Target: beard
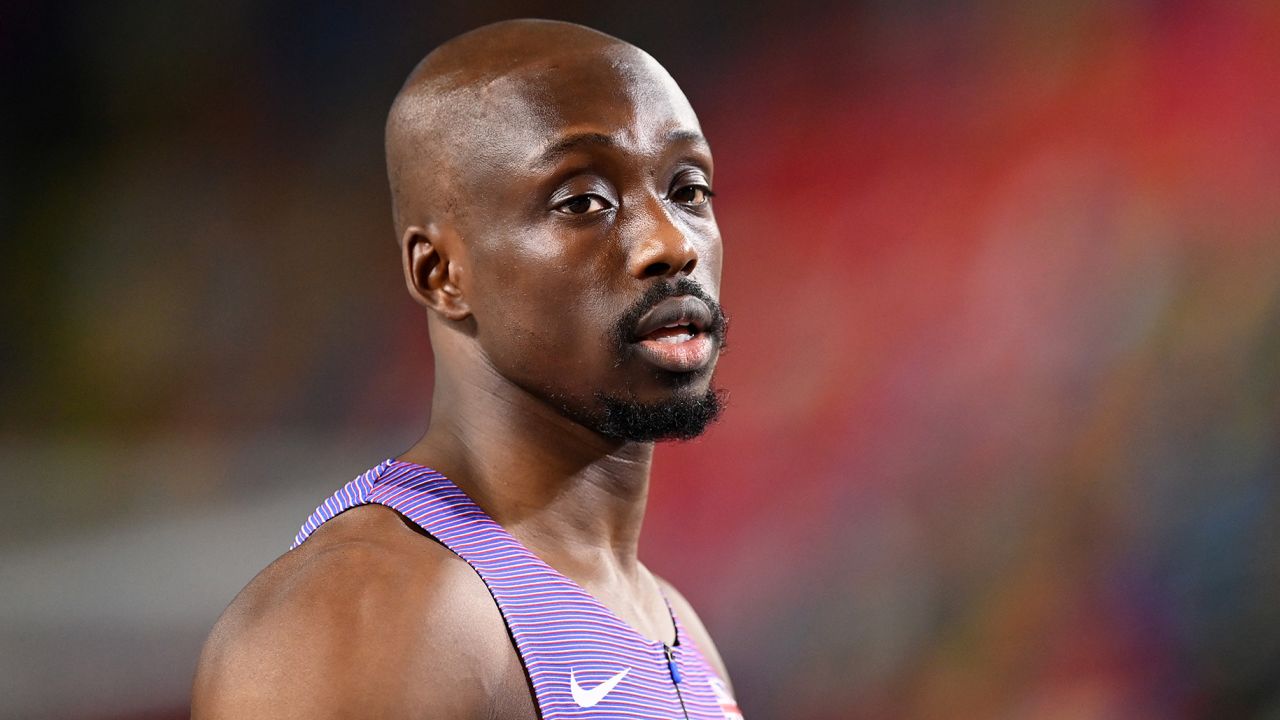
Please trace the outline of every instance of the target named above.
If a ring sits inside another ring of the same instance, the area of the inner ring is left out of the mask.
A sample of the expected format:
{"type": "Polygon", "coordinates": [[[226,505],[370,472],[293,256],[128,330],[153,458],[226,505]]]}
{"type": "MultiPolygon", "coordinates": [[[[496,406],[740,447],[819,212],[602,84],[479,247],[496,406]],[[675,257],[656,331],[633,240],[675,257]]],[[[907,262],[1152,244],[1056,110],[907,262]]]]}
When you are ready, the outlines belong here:
{"type": "MultiPolygon", "coordinates": [[[[689,440],[702,434],[722,413],[728,395],[712,387],[695,396],[682,390],[697,379],[697,373],[677,373],[655,369],[656,378],[673,388],[673,397],[659,401],[640,402],[627,392],[595,392],[596,407],[574,419],[605,437],[636,442],[651,442],[663,440],[689,440]]],[[[636,328],[643,315],[663,300],[684,295],[694,296],[706,303],[712,313],[712,324],[704,330],[715,342],[720,352],[724,352],[727,319],[720,305],[697,283],[686,277],[675,282],[655,284],[618,319],[610,334],[610,342],[616,358],[615,365],[620,366],[636,353],[633,343],[636,328]]]]}
{"type": "Polygon", "coordinates": [[[689,440],[701,435],[720,415],[724,406],[725,392],[710,388],[702,396],[676,398],[650,403],[642,403],[622,397],[598,393],[596,398],[602,410],[587,419],[586,426],[607,437],[636,442],[652,442],[662,440],[689,440]]]}

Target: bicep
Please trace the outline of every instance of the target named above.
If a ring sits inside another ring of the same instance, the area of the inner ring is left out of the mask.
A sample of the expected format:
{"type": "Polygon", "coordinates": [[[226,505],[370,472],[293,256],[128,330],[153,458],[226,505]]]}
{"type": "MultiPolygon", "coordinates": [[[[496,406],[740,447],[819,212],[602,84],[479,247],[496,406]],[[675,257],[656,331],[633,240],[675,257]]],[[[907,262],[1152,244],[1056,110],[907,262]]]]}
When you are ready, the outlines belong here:
{"type": "Polygon", "coordinates": [[[282,637],[281,633],[267,629],[238,629],[218,628],[207,643],[198,666],[192,692],[192,719],[197,720],[228,720],[232,718],[301,718],[378,717],[377,708],[369,706],[356,674],[341,666],[333,652],[322,643],[309,651],[303,637],[282,637]]]}
{"type": "Polygon", "coordinates": [[[335,638],[238,640],[231,648],[208,647],[200,662],[193,689],[192,720],[227,720],[249,718],[328,720],[395,719],[434,720],[488,717],[493,698],[481,691],[492,684],[476,680],[477,666],[427,645],[420,645],[411,656],[404,656],[395,637],[367,635],[349,642],[335,638]]]}

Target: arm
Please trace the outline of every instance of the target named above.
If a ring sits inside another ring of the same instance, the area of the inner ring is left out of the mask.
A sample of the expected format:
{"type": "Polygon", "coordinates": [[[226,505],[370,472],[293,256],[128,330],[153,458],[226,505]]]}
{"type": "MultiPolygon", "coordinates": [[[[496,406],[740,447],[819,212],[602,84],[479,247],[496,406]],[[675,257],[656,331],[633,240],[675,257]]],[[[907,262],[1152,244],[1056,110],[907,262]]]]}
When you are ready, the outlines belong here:
{"type": "Polygon", "coordinates": [[[513,660],[522,685],[524,680],[495,606],[479,578],[459,559],[434,542],[408,530],[384,508],[358,509],[341,516],[264,571],[235,599],[214,628],[203,650],[193,688],[192,717],[196,720],[243,718],[485,718],[495,703],[489,691],[503,686],[513,660]]]}

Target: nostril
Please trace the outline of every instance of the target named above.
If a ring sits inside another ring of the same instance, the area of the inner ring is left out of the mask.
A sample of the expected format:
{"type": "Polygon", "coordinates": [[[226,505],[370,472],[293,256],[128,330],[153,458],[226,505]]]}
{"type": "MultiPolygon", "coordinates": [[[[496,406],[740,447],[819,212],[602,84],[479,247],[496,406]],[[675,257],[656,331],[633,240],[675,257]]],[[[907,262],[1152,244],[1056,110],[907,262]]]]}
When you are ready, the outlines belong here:
{"type": "Polygon", "coordinates": [[[663,262],[656,262],[649,265],[645,268],[645,277],[653,277],[664,276],[668,274],[670,270],[670,264],[663,262]]]}

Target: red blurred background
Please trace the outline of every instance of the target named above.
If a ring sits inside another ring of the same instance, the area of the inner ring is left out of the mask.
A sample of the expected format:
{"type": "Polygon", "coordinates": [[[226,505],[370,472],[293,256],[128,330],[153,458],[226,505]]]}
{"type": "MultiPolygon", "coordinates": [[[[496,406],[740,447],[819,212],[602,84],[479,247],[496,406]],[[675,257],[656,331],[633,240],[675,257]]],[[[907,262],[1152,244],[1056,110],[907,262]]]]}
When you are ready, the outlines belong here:
{"type": "Polygon", "coordinates": [[[381,157],[381,125],[391,98],[416,59],[448,37],[494,19],[530,15],[579,21],[641,45],[671,70],[698,110],[717,157],[716,210],[726,242],[724,303],[734,322],[719,381],[732,395],[726,419],[701,440],[660,448],[643,556],[689,595],[718,639],[748,718],[956,718],[1272,718],[1280,716],[1280,116],[1280,6],[1271,2],[800,2],[752,6],[489,2],[449,5],[387,1],[348,5],[293,2],[48,3],[4,9],[0,42],[6,74],[0,356],[0,716],[18,718],[182,718],[199,643],[233,594],[286,546],[315,503],[358,472],[406,448],[426,426],[431,362],[422,314],[402,290],[381,157]]]}

